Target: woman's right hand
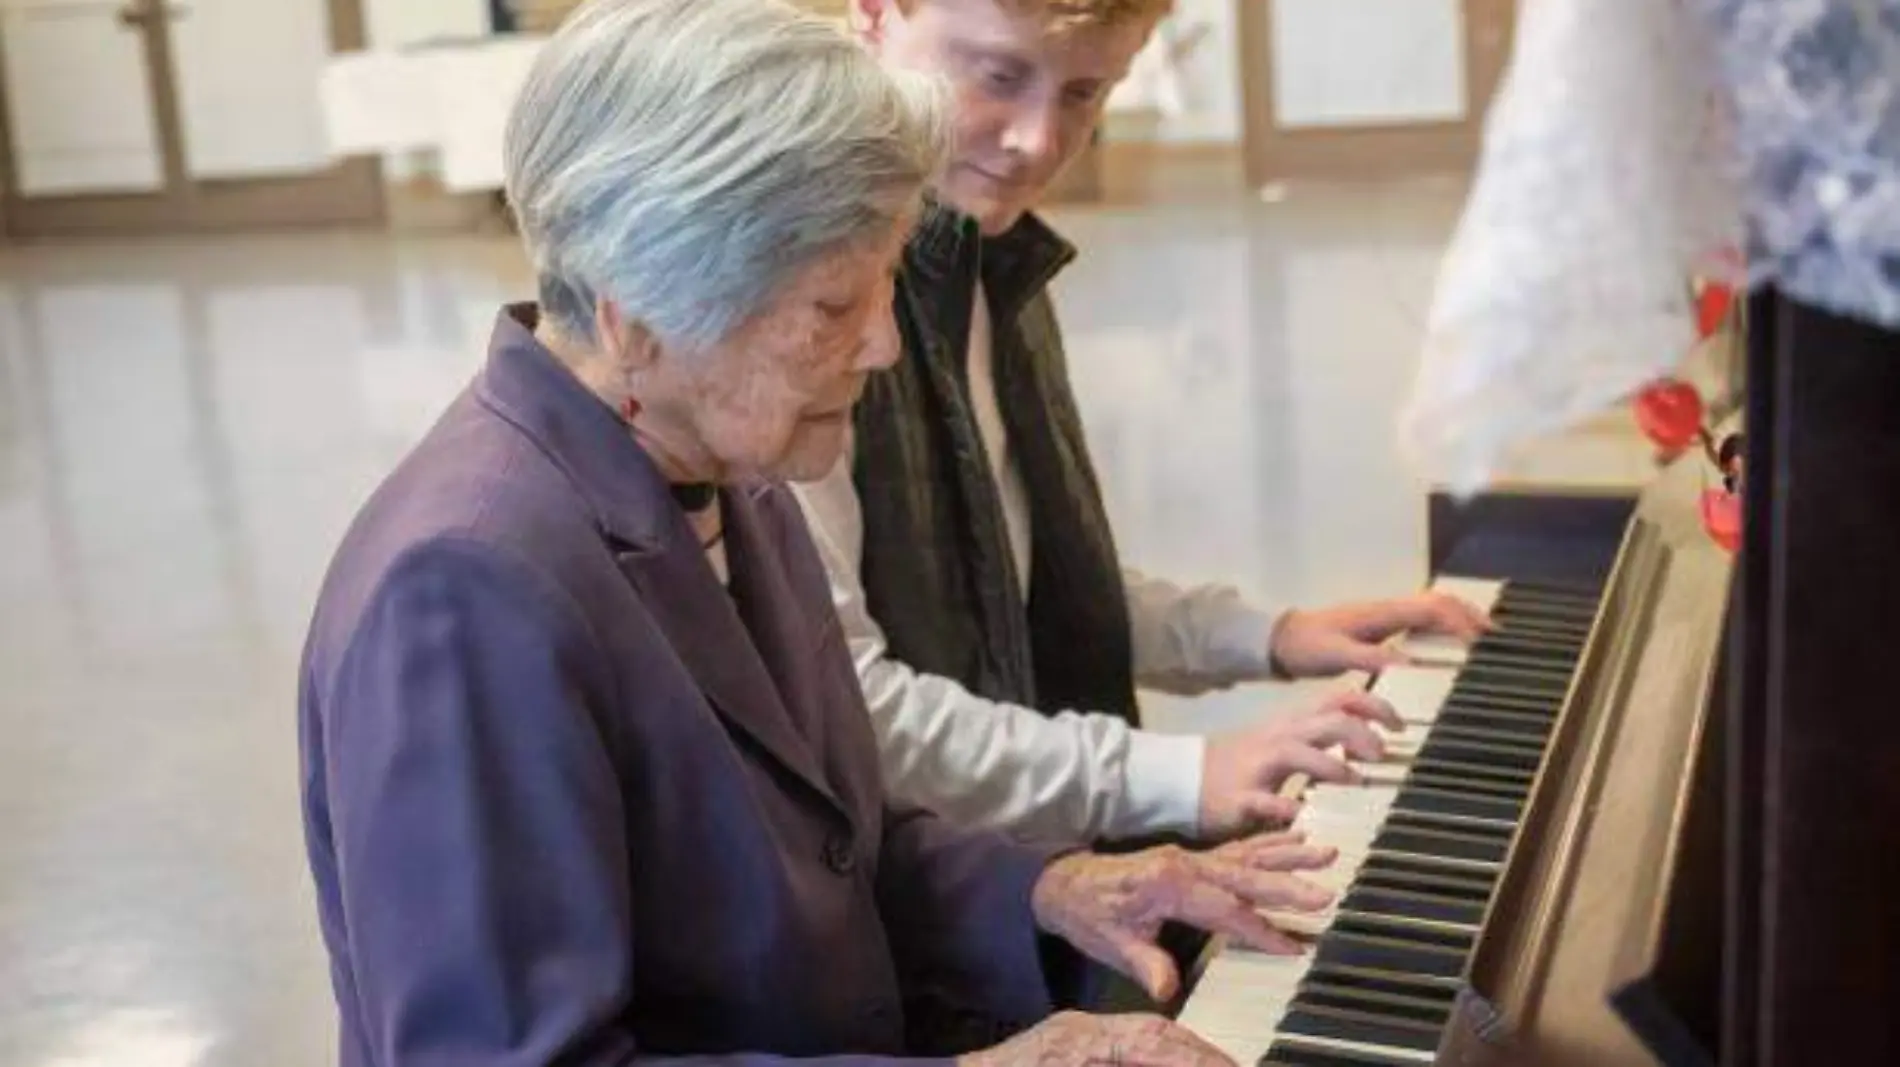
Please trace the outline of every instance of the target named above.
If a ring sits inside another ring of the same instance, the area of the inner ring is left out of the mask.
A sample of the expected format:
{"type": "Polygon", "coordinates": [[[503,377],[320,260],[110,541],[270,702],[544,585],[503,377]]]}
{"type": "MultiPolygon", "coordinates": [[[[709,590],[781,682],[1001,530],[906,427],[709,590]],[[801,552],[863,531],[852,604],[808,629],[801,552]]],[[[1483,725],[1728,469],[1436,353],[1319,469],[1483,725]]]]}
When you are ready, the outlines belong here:
{"type": "Polygon", "coordinates": [[[959,1058],[957,1067],[1203,1067],[1236,1067],[1233,1060],[1188,1030],[1161,1016],[1140,1014],[1093,1015],[1079,1012],[1062,1012],[994,1047],[959,1058]]]}

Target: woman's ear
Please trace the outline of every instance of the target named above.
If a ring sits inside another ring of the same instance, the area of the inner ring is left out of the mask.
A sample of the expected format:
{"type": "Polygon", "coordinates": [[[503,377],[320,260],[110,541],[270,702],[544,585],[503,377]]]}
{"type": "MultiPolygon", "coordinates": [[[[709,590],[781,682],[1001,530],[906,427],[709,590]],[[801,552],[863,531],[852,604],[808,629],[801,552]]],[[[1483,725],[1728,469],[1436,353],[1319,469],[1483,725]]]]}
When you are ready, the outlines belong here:
{"type": "Polygon", "coordinates": [[[625,376],[649,370],[660,357],[660,346],[656,337],[640,322],[626,315],[616,303],[605,298],[597,300],[594,315],[594,329],[599,348],[609,359],[614,369],[625,376]]]}

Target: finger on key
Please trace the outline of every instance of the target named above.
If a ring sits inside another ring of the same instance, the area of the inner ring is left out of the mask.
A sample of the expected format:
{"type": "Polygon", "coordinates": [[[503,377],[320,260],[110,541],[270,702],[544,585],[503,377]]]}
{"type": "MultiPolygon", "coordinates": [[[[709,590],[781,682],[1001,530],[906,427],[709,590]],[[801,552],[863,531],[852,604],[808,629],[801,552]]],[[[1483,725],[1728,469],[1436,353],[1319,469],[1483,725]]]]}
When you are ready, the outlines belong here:
{"type": "Polygon", "coordinates": [[[1316,910],[1329,906],[1335,897],[1331,892],[1286,870],[1314,870],[1328,866],[1336,859],[1337,851],[1329,847],[1296,846],[1306,852],[1299,866],[1276,871],[1264,870],[1228,864],[1209,864],[1206,879],[1226,893],[1256,908],[1300,910],[1316,910]]]}
{"type": "Polygon", "coordinates": [[[1306,744],[1290,744],[1283,749],[1280,755],[1286,771],[1305,774],[1315,783],[1356,784],[1360,779],[1344,760],[1306,744]]]}
{"type": "Polygon", "coordinates": [[[1404,723],[1397,710],[1391,702],[1368,691],[1356,691],[1341,695],[1333,704],[1337,709],[1367,720],[1376,722],[1394,731],[1403,731],[1404,723]]]}

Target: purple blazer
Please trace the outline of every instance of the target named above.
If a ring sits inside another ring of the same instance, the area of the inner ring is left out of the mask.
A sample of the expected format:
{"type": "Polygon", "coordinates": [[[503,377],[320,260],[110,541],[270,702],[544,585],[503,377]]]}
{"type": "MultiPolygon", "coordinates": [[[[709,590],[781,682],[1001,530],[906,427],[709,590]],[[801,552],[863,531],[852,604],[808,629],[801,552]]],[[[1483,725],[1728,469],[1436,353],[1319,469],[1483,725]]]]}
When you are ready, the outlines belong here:
{"type": "Polygon", "coordinates": [[[316,606],[300,681],[303,816],[340,1019],[342,1064],[477,1067],[620,1064],[667,1055],[758,1065],[780,1056],[898,1057],[966,1051],[1040,1019],[1054,1008],[1043,964],[1062,958],[1033,928],[1030,886],[1056,850],[1027,847],[887,806],[870,724],[817,558],[795,503],[781,485],[757,484],[723,491],[731,585],[723,588],[659,474],[611,412],[533,340],[529,306],[504,310],[482,373],[366,504],[339,549],[316,606]]]}

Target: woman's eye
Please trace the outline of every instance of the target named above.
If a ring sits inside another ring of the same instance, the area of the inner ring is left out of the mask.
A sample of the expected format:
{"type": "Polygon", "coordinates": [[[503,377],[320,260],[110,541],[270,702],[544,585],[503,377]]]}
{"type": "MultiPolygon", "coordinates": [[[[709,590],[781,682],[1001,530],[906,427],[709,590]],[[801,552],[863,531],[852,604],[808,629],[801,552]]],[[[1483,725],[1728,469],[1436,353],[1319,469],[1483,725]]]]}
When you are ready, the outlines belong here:
{"type": "Polygon", "coordinates": [[[855,305],[848,303],[834,303],[820,301],[818,307],[822,314],[831,319],[842,319],[849,315],[855,305]]]}

